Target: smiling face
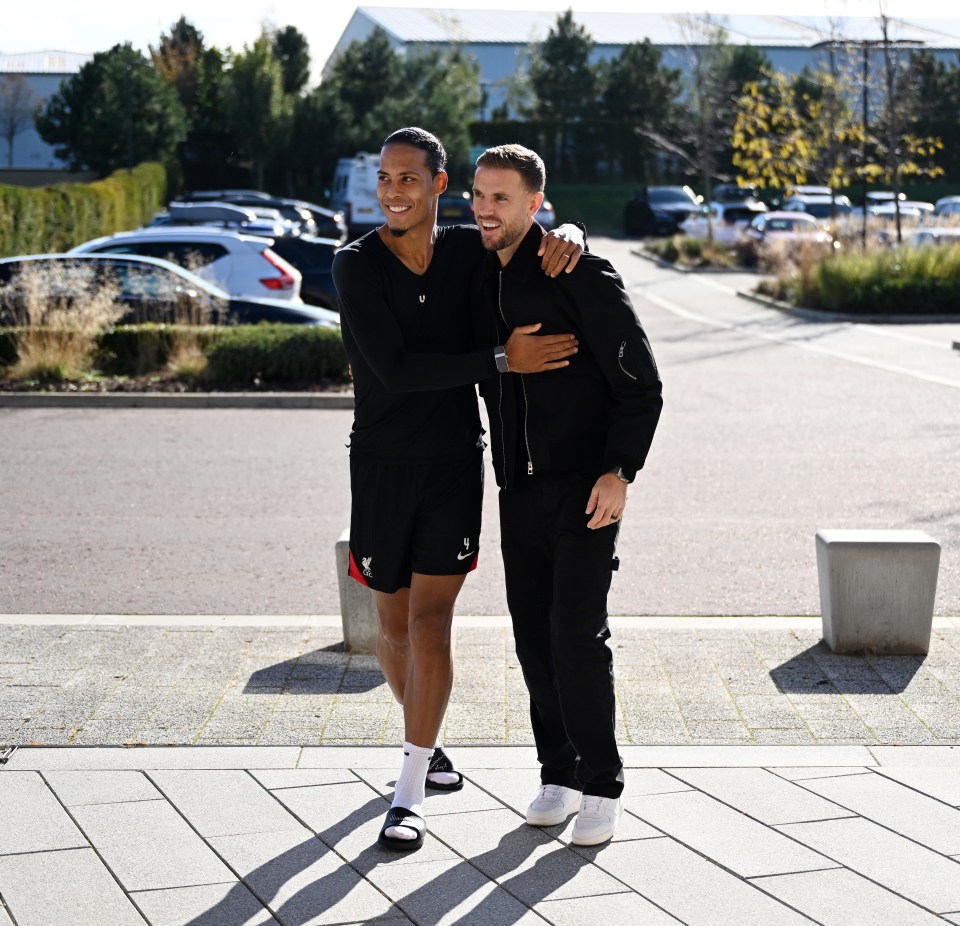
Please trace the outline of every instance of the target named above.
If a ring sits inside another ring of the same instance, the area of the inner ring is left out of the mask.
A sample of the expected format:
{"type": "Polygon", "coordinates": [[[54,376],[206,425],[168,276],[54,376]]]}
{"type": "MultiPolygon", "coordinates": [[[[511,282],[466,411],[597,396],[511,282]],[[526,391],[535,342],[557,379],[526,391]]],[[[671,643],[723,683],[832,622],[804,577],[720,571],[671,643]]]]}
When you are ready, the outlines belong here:
{"type": "Polygon", "coordinates": [[[427,154],[423,150],[406,144],[389,144],[382,149],[378,174],[378,199],[391,235],[401,237],[414,228],[426,222],[432,227],[436,219],[437,198],[447,187],[447,174],[443,171],[433,174],[427,164],[427,154]]]}
{"type": "Polygon", "coordinates": [[[488,250],[497,251],[502,263],[506,264],[513,255],[530,226],[543,198],[543,192],[532,192],[526,188],[519,172],[513,169],[478,166],[474,180],[473,203],[476,220],[481,232],[484,247],[488,250]]]}

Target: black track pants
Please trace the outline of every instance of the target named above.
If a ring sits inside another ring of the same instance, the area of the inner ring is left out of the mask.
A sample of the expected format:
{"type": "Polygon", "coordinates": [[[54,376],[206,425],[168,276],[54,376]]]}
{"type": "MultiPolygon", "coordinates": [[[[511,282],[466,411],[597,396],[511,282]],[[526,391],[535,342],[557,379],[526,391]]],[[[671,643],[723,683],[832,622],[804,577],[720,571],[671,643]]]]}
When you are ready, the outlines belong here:
{"type": "Polygon", "coordinates": [[[623,768],[615,737],[615,693],[606,604],[619,525],[589,531],[585,511],[593,483],[579,477],[535,478],[524,480],[518,488],[500,492],[501,538],[508,601],[519,660],[531,698],[531,716],[543,784],[559,784],[606,797],[619,797],[623,787],[623,768]]]}

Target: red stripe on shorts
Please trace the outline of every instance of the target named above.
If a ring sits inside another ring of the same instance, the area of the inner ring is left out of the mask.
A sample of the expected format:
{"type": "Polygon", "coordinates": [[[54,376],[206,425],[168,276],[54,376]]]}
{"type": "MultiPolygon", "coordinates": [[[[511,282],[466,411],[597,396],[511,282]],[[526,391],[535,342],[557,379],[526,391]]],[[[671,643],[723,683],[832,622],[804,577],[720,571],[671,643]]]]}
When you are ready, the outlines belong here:
{"type": "Polygon", "coordinates": [[[352,551],[349,551],[349,562],[348,575],[359,582],[364,586],[369,587],[368,582],[358,567],[354,558],[352,551]]]}

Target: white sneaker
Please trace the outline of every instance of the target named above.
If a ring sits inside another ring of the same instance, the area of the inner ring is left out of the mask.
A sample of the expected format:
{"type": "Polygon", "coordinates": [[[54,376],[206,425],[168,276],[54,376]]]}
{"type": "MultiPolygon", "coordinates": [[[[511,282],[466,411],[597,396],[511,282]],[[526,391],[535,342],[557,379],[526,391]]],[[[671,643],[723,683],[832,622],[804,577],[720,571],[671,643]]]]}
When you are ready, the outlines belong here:
{"type": "Polygon", "coordinates": [[[622,811],[622,802],[620,798],[606,798],[594,795],[583,795],[581,804],[570,839],[573,844],[584,846],[598,845],[612,838],[622,811]]]}
{"type": "Polygon", "coordinates": [[[540,786],[536,796],[529,806],[526,813],[526,822],[531,825],[538,826],[549,826],[564,823],[570,814],[578,810],[581,800],[581,791],[557,785],[544,784],[540,786]]]}

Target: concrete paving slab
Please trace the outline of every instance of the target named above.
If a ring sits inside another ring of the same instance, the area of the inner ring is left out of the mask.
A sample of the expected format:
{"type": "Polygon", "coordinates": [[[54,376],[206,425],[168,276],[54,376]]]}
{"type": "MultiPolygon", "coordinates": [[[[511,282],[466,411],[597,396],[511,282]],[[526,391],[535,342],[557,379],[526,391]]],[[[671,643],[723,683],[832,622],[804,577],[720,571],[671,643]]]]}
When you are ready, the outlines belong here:
{"type": "Polygon", "coordinates": [[[743,877],[821,869],[831,867],[830,860],[785,837],[739,812],[704,794],[697,792],[678,793],[625,799],[625,806],[645,822],[743,877]]]}
{"type": "Polygon", "coordinates": [[[144,919],[93,851],[88,847],[81,849],[0,856],[0,894],[18,926],[121,926],[143,926],[144,919]]]}
{"type": "Polygon", "coordinates": [[[621,752],[626,768],[657,767],[661,768],[700,767],[754,767],[812,765],[819,766],[826,764],[864,766],[876,764],[868,748],[857,745],[820,745],[760,746],[738,745],[680,745],[676,746],[621,746],[621,752]]]}
{"type": "Polygon", "coordinates": [[[510,926],[515,923],[521,926],[542,926],[544,920],[464,860],[451,861],[433,861],[417,866],[401,864],[381,864],[370,870],[367,875],[371,882],[397,905],[414,922],[439,926],[510,926]]]}
{"type": "Polygon", "coordinates": [[[804,787],[840,805],[861,816],[945,855],[960,854],[960,811],[924,794],[919,793],[885,777],[876,774],[862,777],[846,777],[812,780],[802,783],[804,787]]]}
{"type": "Polygon", "coordinates": [[[598,909],[602,909],[605,922],[635,926],[676,926],[680,921],[663,911],[634,892],[606,894],[601,897],[576,897],[565,899],[543,901],[537,905],[537,912],[555,926],[597,926],[598,909]]]}
{"type": "Polygon", "coordinates": [[[946,804],[956,807],[960,806],[960,769],[949,768],[895,767],[882,766],[876,769],[876,773],[929,796],[946,804]]]}
{"type": "Polygon", "coordinates": [[[163,800],[118,804],[88,805],[72,809],[78,824],[119,881],[127,891],[134,891],[234,881],[233,875],[183,819],[170,804],[163,800]]]}
{"type": "Polygon", "coordinates": [[[135,770],[154,769],[295,768],[301,751],[299,747],[238,748],[234,747],[145,747],[134,748],[114,747],[99,747],[95,749],[67,749],[51,747],[19,748],[5,767],[10,770],[91,770],[120,769],[135,770]]]}
{"type": "Polygon", "coordinates": [[[149,774],[152,781],[166,799],[176,807],[198,833],[205,838],[229,835],[303,829],[302,825],[283,808],[260,783],[245,770],[152,770],[149,774]]]}
{"type": "Polygon", "coordinates": [[[30,772],[10,772],[0,777],[0,855],[86,847],[88,842],[38,773],[30,772]]]}
{"type": "Polygon", "coordinates": [[[939,917],[884,888],[852,872],[841,869],[767,877],[757,880],[757,885],[792,907],[806,914],[824,926],[932,926],[943,922],[939,917]]]}
{"type": "Polygon", "coordinates": [[[789,781],[798,781],[826,777],[834,777],[852,775],[861,775],[870,773],[870,769],[859,766],[825,766],[821,768],[809,766],[802,766],[798,767],[775,767],[768,769],[773,773],[789,781]]]}
{"type": "Polygon", "coordinates": [[[276,790],[285,788],[313,786],[326,784],[355,783],[358,777],[349,769],[314,769],[298,768],[296,769],[266,769],[250,770],[253,777],[269,790],[276,790]]]}
{"type": "Polygon", "coordinates": [[[801,822],[851,816],[851,811],[813,794],[801,787],[776,776],[766,769],[715,769],[684,769],[668,770],[684,782],[762,823],[769,825],[792,822],[801,822]]]}
{"type": "Polygon", "coordinates": [[[960,864],[869,821],[857,818],[839,820],[785,825],[777,828],[811,848],[824,854],[843,866],[934,912],[960,911],[960,864]]]}
{"type": "Polygon", "coordinates": [[[131,802],[142,800],[155,800],[163,797],[141,771],[50,771],[43,773],[46,781],[64,805],[70,807],[94,804],[131,802]]]}
{"type": "Polygon", "coordinates": [[[670,838],[664,837],[632,843],[614,843],[597,852],[596,864],[630,887],[644,898],[689,926],[810,926],[810,921],[752,885],[670,838]]]}
{"type": "Polygon", "coordinates": [[[399,915],[388,900],[309,831],[302,826],[299,831],[272,832],[212,838],[208,841],[256,896],[275,913],[280,923],[301,926],[375,921],[399,915]]]}
{"type": "Polygon", "coordinates": [[[891,746],[872,746],[870,751],[880,766],[929,766],[960,768],[960,745],[931,745],[927,746],[893,745],[891,746]]]}
{"type": "Polygon", "coordinates": [[[196,926],[199,922],[206,926],[279,926],[278,922],[259,902],[241,882],[205,885],[138,892],[130,895],[152,926],[196,926]]]}
{"type": "Polygon", "coordinates": [[[0,926],[13,926],[13,921],[11,920],[6,908],[3,903],[2,894],[0,894],[0,926]]]}

